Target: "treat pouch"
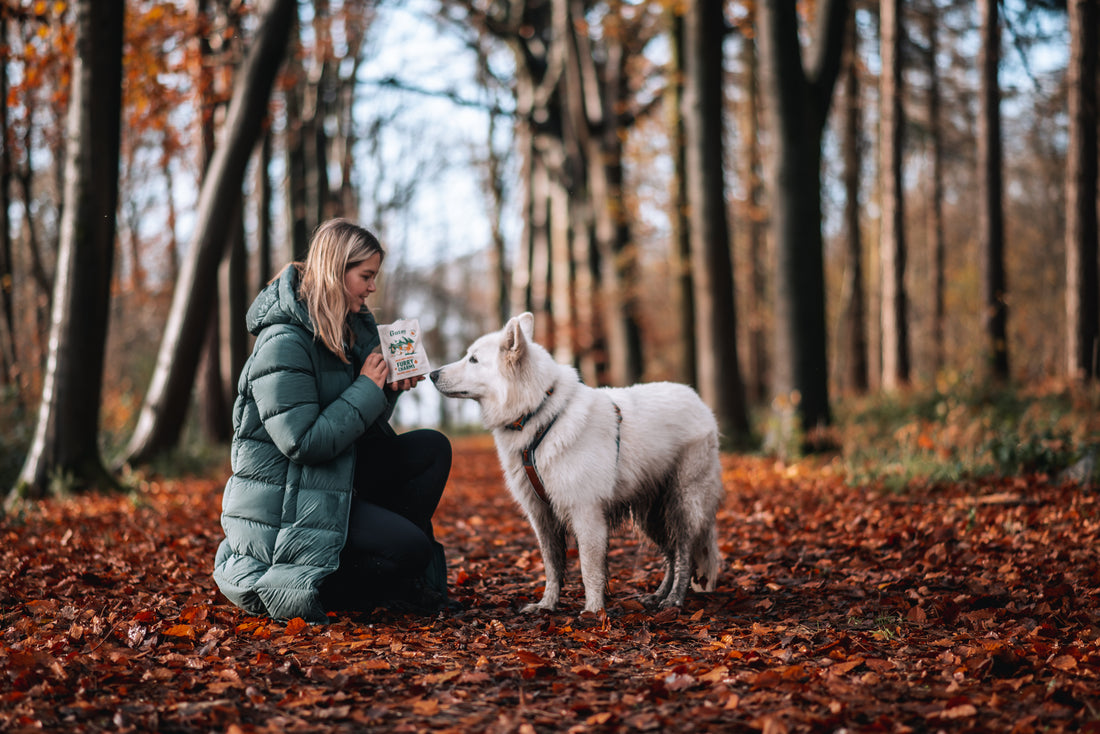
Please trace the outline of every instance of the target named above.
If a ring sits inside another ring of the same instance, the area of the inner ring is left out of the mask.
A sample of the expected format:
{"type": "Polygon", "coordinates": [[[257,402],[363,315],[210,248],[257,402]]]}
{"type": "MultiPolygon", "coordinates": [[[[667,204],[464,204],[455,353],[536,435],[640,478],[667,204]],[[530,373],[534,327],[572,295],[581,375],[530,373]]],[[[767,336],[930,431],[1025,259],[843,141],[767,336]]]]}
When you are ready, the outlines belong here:
{"type": "Polygon", "coordinates": [[[397,320],[390,324],[379,325],[378,330],[381,342],[381,350],[389,370],[388,382],[395,382],[399,380],[428,374],[432,370],[422,343],[418,318],[397,320]]]}

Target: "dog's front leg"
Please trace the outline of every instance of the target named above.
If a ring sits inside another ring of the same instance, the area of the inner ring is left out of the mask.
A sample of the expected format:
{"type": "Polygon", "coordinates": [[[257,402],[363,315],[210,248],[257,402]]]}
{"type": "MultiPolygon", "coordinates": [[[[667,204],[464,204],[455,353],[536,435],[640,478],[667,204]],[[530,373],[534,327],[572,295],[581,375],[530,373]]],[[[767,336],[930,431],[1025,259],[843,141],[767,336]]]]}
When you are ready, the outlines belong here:
{"type": "Polygon", "coordinates": [[[585,611],[596,612],[604,608],[604,598],[607,581],[607,559],[609,536],[609,530],[606,519],[598,509],[593,508],[592,512],[574,516],[574,530],[577,540],[580,559],[582,579],[585,591],[585,611]]]}
{"type": "Polygon", "coordinates": [[[558,604],[565,573],[566,559],[566,542],[565,529],[548,508],[539,507],[529,513],[529,518],[535,531],[544,565],[545,579],[544,593],[540,601],[526,605],[521,611],[525,613],[543,610],[554,611],[558,604]]]}

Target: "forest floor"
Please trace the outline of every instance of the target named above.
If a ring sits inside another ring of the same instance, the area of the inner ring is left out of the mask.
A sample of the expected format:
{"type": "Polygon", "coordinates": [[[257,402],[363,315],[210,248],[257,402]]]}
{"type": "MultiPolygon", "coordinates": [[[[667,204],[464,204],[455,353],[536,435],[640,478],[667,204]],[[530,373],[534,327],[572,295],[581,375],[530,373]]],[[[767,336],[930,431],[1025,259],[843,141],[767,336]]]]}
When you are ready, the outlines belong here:
{"type": "Polygon", "coordinates": [[[627,526],[612,536],[610,593],[606,613],[585,615],[575,552],[559,612],[523,616],[517,609],[540,595],[543,568],[531,530],[507,494],[488,438],[457,439],[452,479],[437,516],[437,535],[447,548],[452,591],[467,610],[428,618],[380,610],[316,626],[251,617],[221,599],[211,578],[223,479],[147,480],[129,495],[91,495],[49,502],[0,521],[0,731],[442,732],[816,731],[1100,731],[1100,492],[1040,475],[948,483],[902,494],[846,483],[832,463],[723,456],[727,499],[718,519],[725,567],[716,592],[690,595],[680,613],[645,611],[639,599],[661,580],[658,555],[627,526]]]}

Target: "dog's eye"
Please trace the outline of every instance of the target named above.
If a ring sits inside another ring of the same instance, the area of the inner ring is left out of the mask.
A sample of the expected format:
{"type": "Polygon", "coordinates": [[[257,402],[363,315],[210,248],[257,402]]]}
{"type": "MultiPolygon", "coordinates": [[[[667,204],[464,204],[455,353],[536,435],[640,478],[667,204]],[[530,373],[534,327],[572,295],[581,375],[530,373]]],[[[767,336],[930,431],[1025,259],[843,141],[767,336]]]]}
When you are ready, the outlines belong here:
{"type": "Polygon", "coordinates": [[[470,355],[468,359],[468,362],[474,364],[478,363],[478,359],[477,359],[476,355],[470,355]]]}

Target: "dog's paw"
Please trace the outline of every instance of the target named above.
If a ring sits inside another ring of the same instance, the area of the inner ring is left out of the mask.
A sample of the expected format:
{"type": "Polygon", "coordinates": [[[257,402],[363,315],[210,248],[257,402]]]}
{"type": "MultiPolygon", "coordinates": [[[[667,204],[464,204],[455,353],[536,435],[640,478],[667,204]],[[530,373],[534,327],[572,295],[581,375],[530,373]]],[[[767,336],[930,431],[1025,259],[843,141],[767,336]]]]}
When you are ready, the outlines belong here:
{"type": "Polygon", "coordinates": [[[676,599],[671,596],[667,596],[658,603],[658,608],[663,611],[670,609],[674,609],[679,610],[683,605],[683,599],[676,599]]]}
{"type": "Polygon", "coordinates": [[[541,612],[552,612],[556,610],[556,604],[553,604],[540,601],[540,602],[528,604],[521,608],[521,613],[525,614],[529,614],[541,612]]]}
{"type": "Polygon", "coordinates": [[[693,591],[701,593],[714,591],[717,579],[704,576],[696,576],[691,577],[691,588],[693,591]]]}
{"type": "Polygon", "coordinates": [[[641,597],[641,603],[648,609],[654,609],[658,608],[665,598],[663,595],[657,594],[648,594],[641,597]]]}

